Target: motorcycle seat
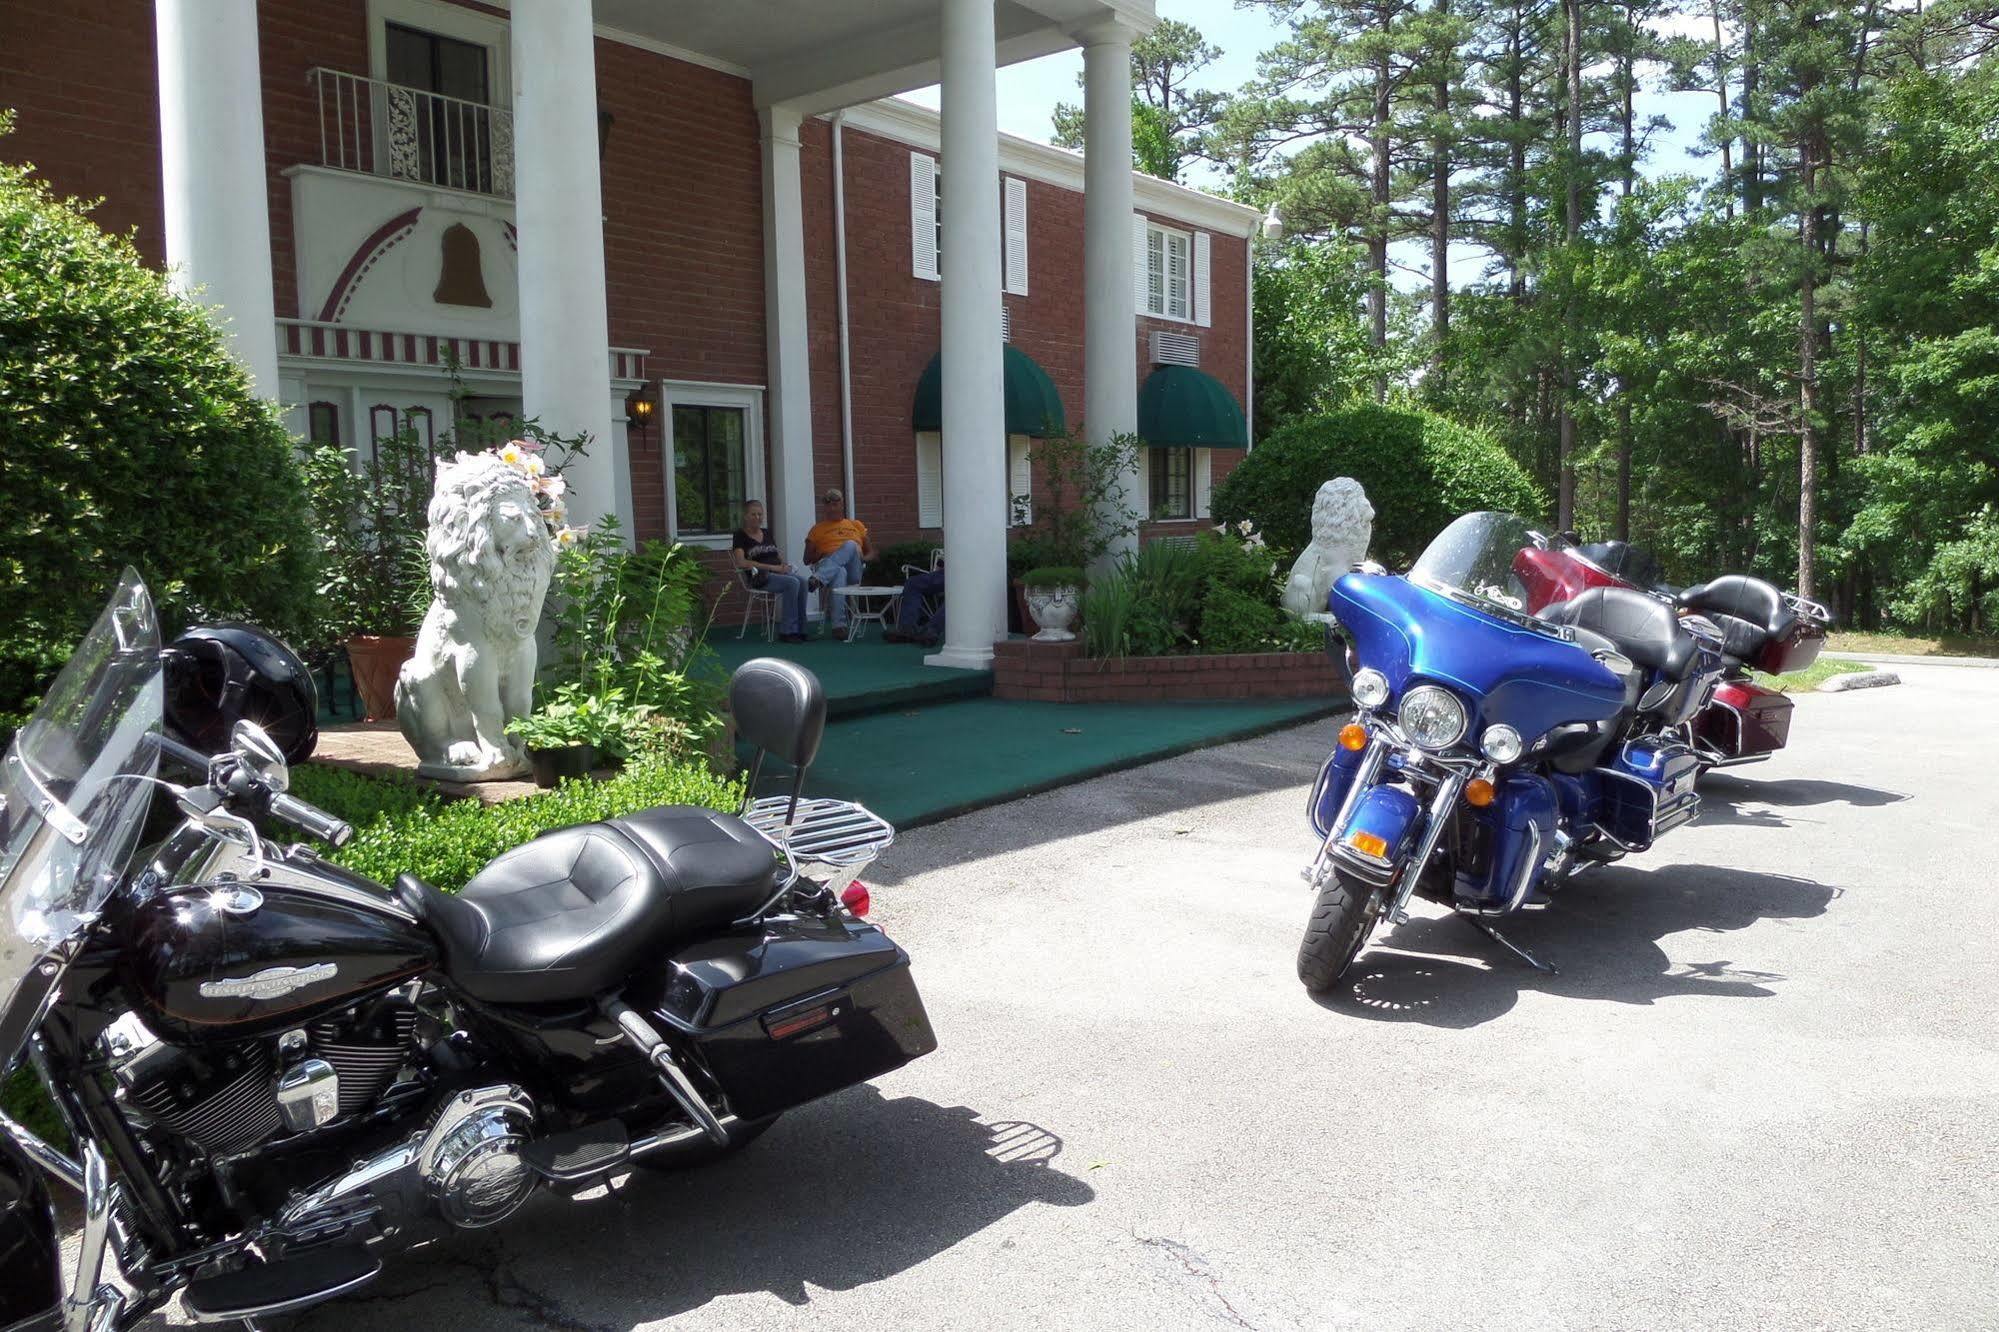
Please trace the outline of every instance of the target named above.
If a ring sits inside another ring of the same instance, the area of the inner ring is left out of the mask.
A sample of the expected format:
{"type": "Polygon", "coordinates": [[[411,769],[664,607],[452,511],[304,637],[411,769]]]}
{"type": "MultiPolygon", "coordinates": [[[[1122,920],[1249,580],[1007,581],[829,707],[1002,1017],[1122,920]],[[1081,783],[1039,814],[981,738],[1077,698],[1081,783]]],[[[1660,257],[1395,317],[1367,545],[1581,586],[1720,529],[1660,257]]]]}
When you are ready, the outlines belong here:
{"type": "Polygon", "coordinates": [[[1659,599],[1633,590],[1615,587],[1596,587],[1542,609],[1541,617],[1550,622],[1592,631],[1612,641],[1633,663],[1675,683],[1686,679],[1698,655],[1695,640],[1679,625],[1673,608],[1659,599]]]}
{"type": "Polygon", "coordinates": [[[568,1002],[609,992],[625,982],[644,959],[659,957],[673,945],[752,913],[776,892],[779,868],[772,845],[735,815],[689,806],[662,806],[613,820],[555,829],[501,855],[476,874],[458,894],[445,894],[407,873],[397,878],[397,896],[431,926],[441,943],[445,971],[455,985],[473,999],[514,1003],[568,1002]]]}
{"type": "Polygon", "coordinates": [[[1771,641],[1786,638],[1796,626],[1797,618],[1779,590],[1767,581],[1733,573],[1683,590],[1677,598],[1679,605],[1708,617],[1724,634],[1723,654],[1737,661],[1745,661],[1756,657],[1771,641]]]}

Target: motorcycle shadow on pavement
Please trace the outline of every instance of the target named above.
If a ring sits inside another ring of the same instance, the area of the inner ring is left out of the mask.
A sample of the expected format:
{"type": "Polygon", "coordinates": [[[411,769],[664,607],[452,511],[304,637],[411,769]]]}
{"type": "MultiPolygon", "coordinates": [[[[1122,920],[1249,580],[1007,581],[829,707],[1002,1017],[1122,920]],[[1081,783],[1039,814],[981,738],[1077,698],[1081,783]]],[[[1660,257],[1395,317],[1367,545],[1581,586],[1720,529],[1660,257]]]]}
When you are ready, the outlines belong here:
{"type": "Polygon", "coordinates": [[[493,1231],[456,1233],[388,1261],[381,1278],[351,1299],[336,1300],[286,1325],[287,1329],[346,1329],[382,1314],[425,1332],[508,1326],[623,1329],[684,1314],[723,1296],[767,1292],[797,1307],[811,1302],[811,1287],[844,1292],[886,1278],[935,1256],[1032,1203],[1072,1207],[1092,1202],[1095,1190],[1057,1167],[1063,1140],[1034,1124],[982,1121],[973,1109],[887,1095],[864,1086],[786,1114],[762,1139],[731,1159],[672,1173],[640,1168],[573,1201],[543,1195],[493,1231]]]}
{"type": "Polygon", "coordinates": [[[1738,966],[1727,957],[1675,965],[1659,941],[1691,930],[1714,936],[1715,952],[1727,953],[1722,936],[1767,919],[1810,919],[1824,914],[1841,890],[1796,877],[1711,866],[1679,864],[1650,869],[1616,866],[1590,872],[1564,886],[1548,909],[1498,923],[1508,939],[1559,970],[1553,975],[1532,970],[1464,919],[1451,915],[1414,917],[1400,927],[1379,929],[1340,987],[1317,1000],[1323,1007],[1355,1016],[1464,1030],[1510,1012],[1523,991],[1642,1005],[1684,995],[1770,997],[1783,975],[1738,966]]]}
{"type": "MultiPolygon", "coordinates": [[[[1873,808],[1909,801],[1908,794],[1820,779],[1802,778],[1760,781],[1751,776],[1715,771],[1700,778],[1702,801],[1697,823],[1704,826],[1790,827],[1793,819],[1786,812],[1829,806],[1852,808],[1873,808]],[[1745,808],[1756,805],[1775,807],[1769,809],[1745,808]]],[[[1799,815],[1809,822],[1823,822],[1823,816],[1799,815]]]]}

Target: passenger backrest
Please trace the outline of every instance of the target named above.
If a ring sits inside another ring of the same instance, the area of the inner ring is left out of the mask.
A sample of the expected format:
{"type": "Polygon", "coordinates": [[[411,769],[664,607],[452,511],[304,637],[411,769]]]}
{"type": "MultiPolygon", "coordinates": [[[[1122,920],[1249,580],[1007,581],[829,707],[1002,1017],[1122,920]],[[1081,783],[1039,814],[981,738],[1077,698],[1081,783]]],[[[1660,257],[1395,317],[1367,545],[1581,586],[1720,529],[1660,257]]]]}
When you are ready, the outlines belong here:
{"type": "Polygon", "coordinates": [[[1591,630],[1612,640],[1623,654],[1639,665],[1676,681],[1685,677],[1697,651],[1692,638],[1679,625],[1673,608],[1657,598],[1624,588],[1597,587],[1543,609],[1541,619],[1591,630]]]}
{"type": "Polygon", "coordinates": [[[1679,605],[1709,617],[1725,634],[1724,652],[1731,657],[1744,660],[1755,657],[1770,640],[1788,635],[1797,620],[1778,588],[1766,581],[1743,575],[1726,575],[1686,589],[1677,598],[1679,605]]]}
{"type": "Polygon", "coordinates": [[[822,686],[813,673],[789,661],[767,657],[748,660],[733,673],[729,689],[730,708],[738,736],[758,750],[758,762],[765,752],[803,772],[815,759],[826,722],[826,702],[822,686]]]}

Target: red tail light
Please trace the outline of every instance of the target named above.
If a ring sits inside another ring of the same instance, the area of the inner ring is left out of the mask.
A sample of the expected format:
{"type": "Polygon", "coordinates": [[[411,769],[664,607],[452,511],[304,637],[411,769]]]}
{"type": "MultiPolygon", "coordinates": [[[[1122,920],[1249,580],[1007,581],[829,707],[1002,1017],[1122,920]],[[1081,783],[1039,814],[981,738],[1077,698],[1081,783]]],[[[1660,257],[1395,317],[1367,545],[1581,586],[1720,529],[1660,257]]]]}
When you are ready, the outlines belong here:
{"type": "Polygon", "coordinates": [[[856,880],[841,893],[841,900],[847,910],[857,917],[866,917],[871,907],[871,892],[864,883],[856,880]]]}

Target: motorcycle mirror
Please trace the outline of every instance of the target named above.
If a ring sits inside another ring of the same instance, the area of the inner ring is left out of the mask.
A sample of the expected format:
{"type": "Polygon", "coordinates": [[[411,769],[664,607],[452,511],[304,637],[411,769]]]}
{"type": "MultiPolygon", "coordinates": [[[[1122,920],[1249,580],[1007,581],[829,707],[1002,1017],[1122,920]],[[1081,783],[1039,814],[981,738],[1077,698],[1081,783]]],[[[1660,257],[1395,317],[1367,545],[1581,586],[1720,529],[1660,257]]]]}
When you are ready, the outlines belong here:
{"type": "Polygon", "coordinates": [[[288,789],[289,769],[282,750],[262,727],[247,719],[236,721],[231,734],[231,748],[238,761],[255,773],[274,791],[283,792],[288,789]]]}

